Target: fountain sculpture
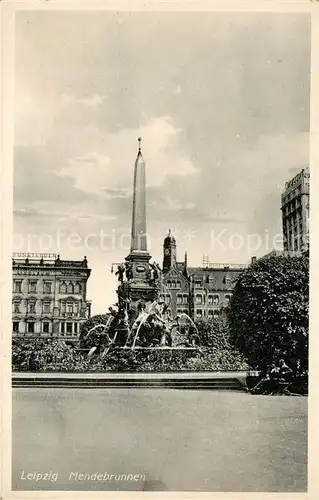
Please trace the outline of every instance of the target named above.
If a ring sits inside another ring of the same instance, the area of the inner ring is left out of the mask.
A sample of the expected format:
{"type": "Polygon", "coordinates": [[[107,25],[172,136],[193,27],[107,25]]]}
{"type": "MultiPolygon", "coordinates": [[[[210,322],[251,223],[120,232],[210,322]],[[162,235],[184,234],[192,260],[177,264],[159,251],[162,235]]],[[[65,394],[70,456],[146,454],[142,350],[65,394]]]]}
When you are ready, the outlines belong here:
{"type": "Polygon", "coordinates": [[[145,164],[141,150],[141,138],[138,138],[139,146],[134,171],[133,205],[132,216],[131,247],[130,253],[126,258],[124,263],[116,264],[117,268],[115,274],[119,282],[117,291],[118,301],[116,305],[117,309],[109,308],[109,314],[107,322],[96,326],[87,333],[87,337],[93,333],[99,333],[99,345],[92,348],[89,355],[99,352],[103,357],[112,347],[127,349],[197,349],[199,345],[199,335],[196,326],[190,317],[184,313],[174,318],[170,317],[168,304],[159,300],[160,291],[165,289],[162,278],[162,271],[156,262],[150,263],[151,257],[147,249],[145,186],[145,164]],[[180,322],[187,319],[186,332],[183,336],[179,331],[180,322]]]}

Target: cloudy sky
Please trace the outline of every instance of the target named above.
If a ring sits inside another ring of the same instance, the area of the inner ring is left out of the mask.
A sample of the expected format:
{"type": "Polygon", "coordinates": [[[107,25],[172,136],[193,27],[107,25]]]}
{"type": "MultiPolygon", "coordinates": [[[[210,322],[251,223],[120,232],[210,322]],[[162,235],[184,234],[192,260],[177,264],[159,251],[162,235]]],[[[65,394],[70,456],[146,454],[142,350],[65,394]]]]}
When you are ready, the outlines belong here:
{"type": "Polygon", "coordinates": [[[131,217],[133,168],[137,149],[137,136],[143,136],[143,150],[147,168],[148,226],[151,254],[160,263],[162,241],[170,227],[177,238],[179,260],[188,249],[189,265],[201,265],[203,255],[208,255],[213,262],[247,262],[252,255],[261,255],[272,249],[274,236],[281,233],[280,194],[286,181],[308,162],[310,62],[310,17],[306,14],[234,13],[121,13],[105,12],[19,12],[16,19],[15,177],[14,186],[14,247],[15,251],[56,252],[63,258],[81,258],[87,254],[92,271],[89,288],[89,298],[93,299],[93,312],[104,311],[114,298],[115,281],[110,272],[110,263],[121,261],[128,254],[131,217]]]}

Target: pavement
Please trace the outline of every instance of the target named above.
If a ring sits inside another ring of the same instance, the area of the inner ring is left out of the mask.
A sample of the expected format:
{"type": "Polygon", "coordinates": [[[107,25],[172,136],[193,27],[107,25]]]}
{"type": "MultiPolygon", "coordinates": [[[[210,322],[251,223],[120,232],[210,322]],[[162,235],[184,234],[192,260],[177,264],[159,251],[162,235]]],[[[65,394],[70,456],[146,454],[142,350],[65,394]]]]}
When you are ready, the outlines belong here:
{"type": "Polygon", "coordinates": [[[305,492],[307,488],[307,397],[259,396],[238,392],[150,389],[84,389],[20,388],[13,390],[12,489],[17,490],[76,491],[143,490],[253,492],[305,492]]]}

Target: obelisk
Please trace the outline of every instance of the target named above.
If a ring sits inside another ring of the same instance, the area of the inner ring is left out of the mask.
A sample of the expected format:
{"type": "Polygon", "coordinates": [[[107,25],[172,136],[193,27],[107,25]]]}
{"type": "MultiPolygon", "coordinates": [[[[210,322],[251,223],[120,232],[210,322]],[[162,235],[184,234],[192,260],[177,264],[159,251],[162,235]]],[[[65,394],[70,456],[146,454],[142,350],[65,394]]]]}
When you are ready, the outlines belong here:
{"type": "Polygon", "coordinates": [[[156,286],[151,277],[151,268],[149,262],[151,258],[147,248],[146,213],[146,168],[141,149],[141,138],[138,138],[139,145],[134,167],[133,194],[132,220],[131,237],[131,246],[130,253],[126,258],[127,266],[129,276],[127,281],[129,293],[130,304],[130,308],[138,309],[142,303],[151,302],[157,297],[158,291],[156,286]]]}
{"type": "Polygon", "coordinates": [[[134,173],[133,196],[132,224],[131,241],[131,254],[136,253],[147,252],[146,218],[146,188],[145,163],[141,149],[141,137],[138,138],[139,144],[137,157],[135,162],[134,173]]]}

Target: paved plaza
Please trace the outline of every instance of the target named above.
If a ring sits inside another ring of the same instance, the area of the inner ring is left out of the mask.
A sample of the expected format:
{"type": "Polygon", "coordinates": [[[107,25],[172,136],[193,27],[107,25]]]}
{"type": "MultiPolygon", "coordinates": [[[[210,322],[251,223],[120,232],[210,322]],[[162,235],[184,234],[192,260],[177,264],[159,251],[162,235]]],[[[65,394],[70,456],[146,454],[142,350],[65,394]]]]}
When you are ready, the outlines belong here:
{"type": "Polygon", "coordinates": [[[305,491],[307,487],[307,397],[255,396],[244,393],[209,391],[146,389],[53,389],[27,388],[13,390],[13,489],[24,490],[44,489],[49,490],[143,490],[153,481],[161,481],[162,487],[174,491],[305,491]]]}

